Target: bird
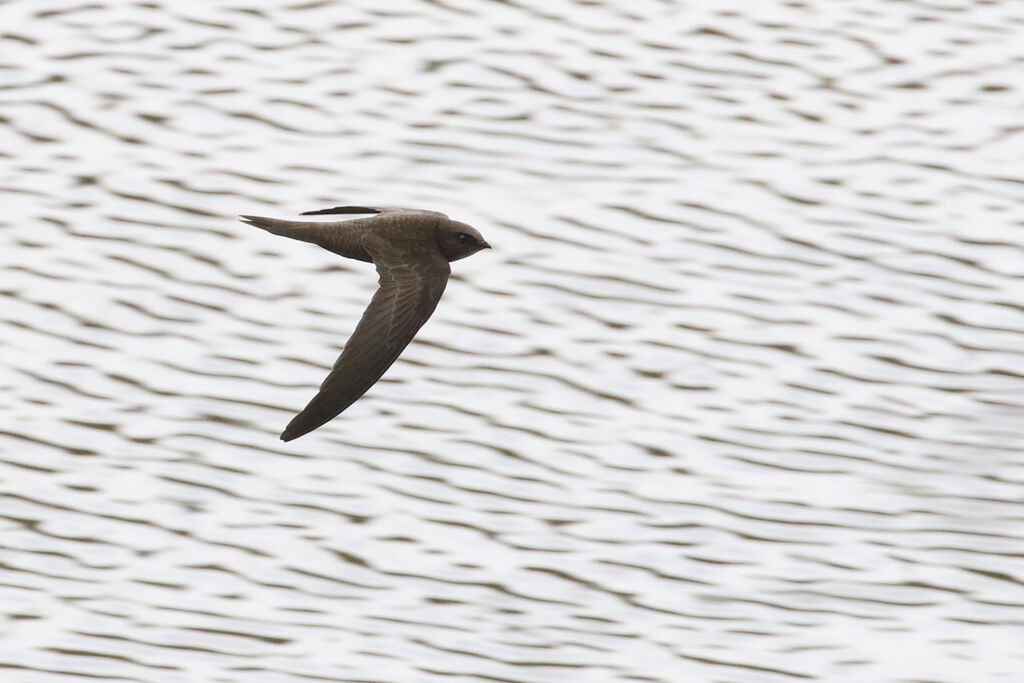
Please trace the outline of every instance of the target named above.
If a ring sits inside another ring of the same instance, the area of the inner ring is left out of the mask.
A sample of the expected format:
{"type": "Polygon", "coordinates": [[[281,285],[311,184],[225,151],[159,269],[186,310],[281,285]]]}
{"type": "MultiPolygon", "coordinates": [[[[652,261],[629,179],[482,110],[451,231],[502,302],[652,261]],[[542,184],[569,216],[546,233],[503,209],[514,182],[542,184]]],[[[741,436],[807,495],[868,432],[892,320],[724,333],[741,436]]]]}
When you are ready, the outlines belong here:
{"type": "Polygon", "coordinates": [[[338,206],[330,208],[305,212],[300,215],[350,214],[367,216],[330,222],[285,220],[243,214],[239,219],[273,234],[316,244],[340,256],[374,264],[378,274],[379,287],[318,392],[284,429],[279,438],[287,442],[313,431],[336,417],[370,389],[394,362],[434,311],[446,287],[451,270],[449,264],[491,247],[476,229],[436,211],[391,207],[338,206]]]}

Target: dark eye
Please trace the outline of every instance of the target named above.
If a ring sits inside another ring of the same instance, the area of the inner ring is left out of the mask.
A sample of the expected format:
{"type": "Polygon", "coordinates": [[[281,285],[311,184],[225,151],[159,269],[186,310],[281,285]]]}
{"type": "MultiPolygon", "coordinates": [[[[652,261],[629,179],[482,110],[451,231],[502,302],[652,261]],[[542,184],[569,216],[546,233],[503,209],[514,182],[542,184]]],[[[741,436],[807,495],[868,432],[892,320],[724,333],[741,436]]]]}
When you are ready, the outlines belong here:
{"type": "Polygon", "coordinates": [[[475,239],[472,235],[468,233],[461,232],[456,235],[456,239],[461,242],[467,242],[471,241],[475,239]]]}

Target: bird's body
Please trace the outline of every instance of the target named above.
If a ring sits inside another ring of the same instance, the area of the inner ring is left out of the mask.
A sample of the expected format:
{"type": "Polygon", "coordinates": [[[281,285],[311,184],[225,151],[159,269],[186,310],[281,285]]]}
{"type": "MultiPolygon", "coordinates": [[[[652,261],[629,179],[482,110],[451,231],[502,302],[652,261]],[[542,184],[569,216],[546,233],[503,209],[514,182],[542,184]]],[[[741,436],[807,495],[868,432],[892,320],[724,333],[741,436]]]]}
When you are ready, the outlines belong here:
{"type": "Polygon", "coordinates": [[[439,212],[396,208],[345,207],[309,212],[305,215],[348,214],[376,214],[371,217],[334,222],[290,221],[254,216],[241,216],[242,220],[274,234],[313,243],[344,257],[375,263],[379,276],[379,287],[331,372],[321,385],[319,392],[289,424],[281,435],[282,440],[289,441],[317,428],[338,415],[369,389],[393,363],[433,312],[446,286],[450,272],[449,262],[461,259],[489,246],[476,230],[439,212]]]}

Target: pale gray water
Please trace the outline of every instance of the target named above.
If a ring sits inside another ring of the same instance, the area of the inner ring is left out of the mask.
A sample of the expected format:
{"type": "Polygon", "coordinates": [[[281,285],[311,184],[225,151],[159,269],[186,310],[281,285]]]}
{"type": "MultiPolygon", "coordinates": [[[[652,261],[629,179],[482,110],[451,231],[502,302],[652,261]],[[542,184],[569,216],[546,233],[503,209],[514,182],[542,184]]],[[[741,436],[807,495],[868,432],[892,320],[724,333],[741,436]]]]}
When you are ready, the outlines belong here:
{"type": "Polygon", "coordinates": [[[236,2],[33,0],[0,4],[0,263],[0,515],[0,680],[20,682],[581,681],[736,682],[1021,681],[1024,668],[1024,127],[1024,4],[1017,2],[478,1],[236,2]],[[276,436],[322,380],[376,285],[372,268],[235,223],[235,214],[291,215],[339,203],[402,204],[437,209],[475,225],[496,248],[461,262],[435,316],[382,382],[334,423],[286,446],[276,436]]]}

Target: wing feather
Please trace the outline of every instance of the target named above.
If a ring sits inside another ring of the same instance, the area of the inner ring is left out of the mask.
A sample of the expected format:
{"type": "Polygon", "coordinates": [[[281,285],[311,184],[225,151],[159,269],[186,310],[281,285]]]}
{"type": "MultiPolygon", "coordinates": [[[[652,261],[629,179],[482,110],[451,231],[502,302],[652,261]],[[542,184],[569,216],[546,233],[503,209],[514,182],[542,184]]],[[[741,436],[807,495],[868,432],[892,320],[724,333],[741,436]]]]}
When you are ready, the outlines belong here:
{"type": "Polygon", "coordinates": [[[400,254],[377,254],[374,259],[379,275],[379,287],[344,349],[314,398],[288,425],[280,437],[287,442],[317,428],[337,416],[368,390],[394,362],[433,312],[447,284],[450,269],[446,260],[439,253],[426,259],[422,253],[413,258],[400,254]]]}

